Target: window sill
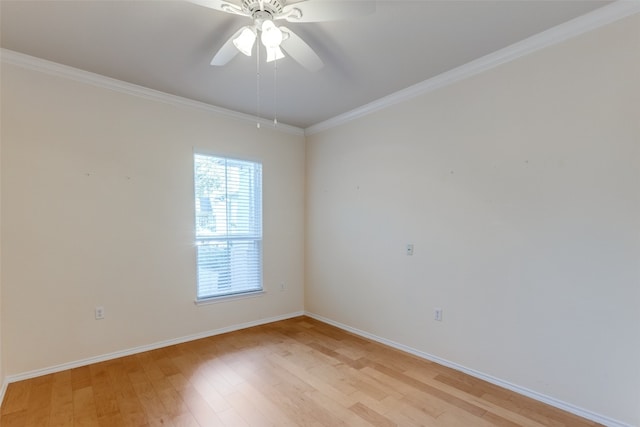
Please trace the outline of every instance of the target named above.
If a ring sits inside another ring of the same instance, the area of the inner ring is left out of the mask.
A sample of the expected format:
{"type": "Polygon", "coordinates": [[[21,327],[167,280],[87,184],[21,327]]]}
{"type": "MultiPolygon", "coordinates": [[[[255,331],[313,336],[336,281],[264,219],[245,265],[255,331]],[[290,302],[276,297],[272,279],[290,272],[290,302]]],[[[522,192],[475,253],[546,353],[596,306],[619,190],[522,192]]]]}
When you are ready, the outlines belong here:
{"type": "Polygon", "coordinates": [[[194,300],[194,304],[198,306],[205,305],[214,304],[236,300],[252,298],[258,297],[263,295],[266,293],[263,289],[259,291],[248,292],[246,293],[229,295],[212,297],[194,300]]]}

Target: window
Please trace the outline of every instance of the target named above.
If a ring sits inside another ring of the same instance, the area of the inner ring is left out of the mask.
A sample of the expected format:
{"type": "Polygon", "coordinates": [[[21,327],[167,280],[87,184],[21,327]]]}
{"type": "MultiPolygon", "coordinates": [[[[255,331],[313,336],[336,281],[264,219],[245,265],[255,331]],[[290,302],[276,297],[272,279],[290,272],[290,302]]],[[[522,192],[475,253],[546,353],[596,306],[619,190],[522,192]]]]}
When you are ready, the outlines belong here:
{"type": "Polygon", "coordinates": [[[195,154],[194,158],[195,208],[196,216],[195,221],[197,256],[197,299],[201,300],[217,297],[243,294],[262,290],[262,167],[259,163],[195,154]]]}

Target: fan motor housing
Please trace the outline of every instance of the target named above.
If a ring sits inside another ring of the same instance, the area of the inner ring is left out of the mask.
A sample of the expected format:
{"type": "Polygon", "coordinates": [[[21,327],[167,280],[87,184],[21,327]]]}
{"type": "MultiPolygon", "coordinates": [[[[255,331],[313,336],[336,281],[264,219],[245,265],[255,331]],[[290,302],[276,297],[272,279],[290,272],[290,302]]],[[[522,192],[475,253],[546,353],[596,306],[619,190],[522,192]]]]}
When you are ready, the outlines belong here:
{"type": "Polygon", "coordinates": [[[258,14],[266,12],[273,16],[282,13],[284,5],[284,2],[280,0],[264,0],[261,2],[258,0],[242,0],[242,10],[254,17],[258,14]],[[262,2],[262,8],[260,7],[262,2]]]}

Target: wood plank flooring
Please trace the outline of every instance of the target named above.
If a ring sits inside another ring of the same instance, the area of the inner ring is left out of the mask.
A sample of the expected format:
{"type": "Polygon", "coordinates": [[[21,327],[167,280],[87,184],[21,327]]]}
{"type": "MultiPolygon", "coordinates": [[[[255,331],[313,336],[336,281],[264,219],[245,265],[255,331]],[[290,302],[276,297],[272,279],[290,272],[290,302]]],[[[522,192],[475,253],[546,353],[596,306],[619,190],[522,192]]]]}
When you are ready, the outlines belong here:
{"type": "Polygon", "coordinates": [[[458,372],[353,335],[307,317],[300,317],[182,344],[10,384],[0,411],[1,427],[113,426],[176,426],[203,427],[226,426],[236,427],[255,426],[400,426],[404,427],[421,426],[592,426],[596,424],[458,372]]]}

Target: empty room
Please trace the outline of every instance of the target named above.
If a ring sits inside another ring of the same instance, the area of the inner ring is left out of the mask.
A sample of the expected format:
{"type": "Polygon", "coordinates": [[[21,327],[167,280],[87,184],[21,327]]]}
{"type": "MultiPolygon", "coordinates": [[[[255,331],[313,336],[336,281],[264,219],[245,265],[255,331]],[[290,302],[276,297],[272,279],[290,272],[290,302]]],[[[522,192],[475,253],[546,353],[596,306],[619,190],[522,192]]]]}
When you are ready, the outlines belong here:
{"type": "Polygon", "coordinates": [[[351,0],[0,0],[0,426],[403,426],[583,426],[640,427],[640,1],[561,0],[385,1],[351,0]]]}

